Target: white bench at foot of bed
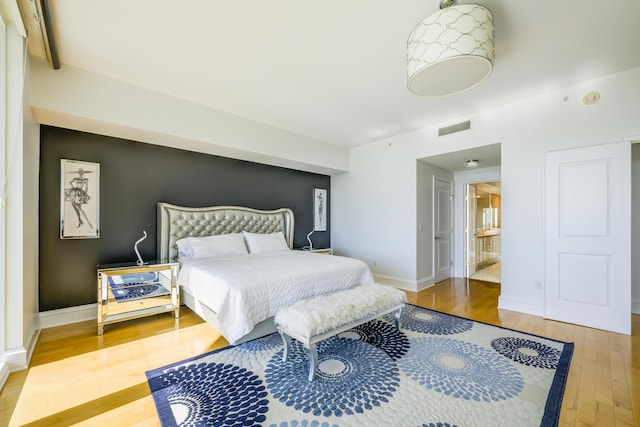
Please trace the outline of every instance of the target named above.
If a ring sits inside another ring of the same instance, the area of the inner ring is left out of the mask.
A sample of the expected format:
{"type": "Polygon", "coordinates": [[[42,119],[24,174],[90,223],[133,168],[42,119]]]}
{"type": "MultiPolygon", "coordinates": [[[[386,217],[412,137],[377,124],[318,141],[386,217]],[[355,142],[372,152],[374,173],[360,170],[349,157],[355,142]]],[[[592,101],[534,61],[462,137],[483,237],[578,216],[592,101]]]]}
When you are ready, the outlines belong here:
{"type": "Polygon", "coordinates": [[[283,361],[287,360],[290,352],[291,338],[300,341],[309,352],[309,381],[314,379],[318,360],[316,343],[360,325],[384,315],[395,312],[395,326],[398,331],[401,311],[406,302],[406,295],[401,291],[392,287],[373,283],[328,295],[302,300],[288,307],[281,308],[275,315],[275,325],[282,338],[284,347],[283,361]]]}

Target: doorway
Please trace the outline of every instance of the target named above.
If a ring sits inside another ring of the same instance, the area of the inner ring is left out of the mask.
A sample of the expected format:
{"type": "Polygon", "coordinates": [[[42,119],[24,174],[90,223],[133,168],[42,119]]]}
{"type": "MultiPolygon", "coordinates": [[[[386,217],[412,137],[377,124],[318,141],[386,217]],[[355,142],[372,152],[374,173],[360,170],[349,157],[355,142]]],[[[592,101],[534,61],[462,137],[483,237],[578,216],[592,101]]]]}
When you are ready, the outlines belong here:
{"type": "Polygon", "coordinates": [[[480,280],[501,283],[501,241],[502,237],[501,214],[501,181],[496,181],[469,183],[465,185],[465,263],[465,277],[480,280]]]}
{"type": "MultiPolygon", "coordinates": [[[[439,177],[452,183],[452,239],[451,244],[452,262],[451,275],[459,278],[468,277],[465,264],[467,260],[467,253],[465,192],[466,184],[474,184],[486,182],[501,182],[501,143],[494,144],[441,154],[419,159],[419,166],[425,163],[428,167],[418,167],[418,193],[428,195],[424,200],[419,197],[417,210],[418,224],[418,236],[422,236],[420,224],[432,224],[433,200],[433,177],[439,177]],[[475,160],[472,165],[468,160],[475,160]]],[[[427,239],[418,239],[418,277],[426,277],[419,282],[423,287],[435,282],[433,258],[433,240],[435,236],[429,235],[427,239]],[[420,262],[423,253],[425,257],[426,262],[420,262]]]]}

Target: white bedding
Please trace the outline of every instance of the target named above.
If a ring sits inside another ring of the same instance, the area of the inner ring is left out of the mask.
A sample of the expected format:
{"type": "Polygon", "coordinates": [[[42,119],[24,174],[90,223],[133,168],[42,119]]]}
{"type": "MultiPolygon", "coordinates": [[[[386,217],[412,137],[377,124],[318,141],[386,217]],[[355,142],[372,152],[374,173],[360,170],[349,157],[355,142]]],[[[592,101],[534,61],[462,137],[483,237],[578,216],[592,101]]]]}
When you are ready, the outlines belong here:
{"type": "Polygon", "coordinates": [[[284,251],[268,253],[182,260],[178,281],[179,285],[184,288],[195,298],[215,312],[224,330],[222,332],[231,344],[251,331],[257,323],[275,315],[278,309],[292,304],[300,300],[351,288],[364,284],[373,283],[373,277],[369,268],[364,262],[351,258],[312,253],[303,251],[284,251]]]}

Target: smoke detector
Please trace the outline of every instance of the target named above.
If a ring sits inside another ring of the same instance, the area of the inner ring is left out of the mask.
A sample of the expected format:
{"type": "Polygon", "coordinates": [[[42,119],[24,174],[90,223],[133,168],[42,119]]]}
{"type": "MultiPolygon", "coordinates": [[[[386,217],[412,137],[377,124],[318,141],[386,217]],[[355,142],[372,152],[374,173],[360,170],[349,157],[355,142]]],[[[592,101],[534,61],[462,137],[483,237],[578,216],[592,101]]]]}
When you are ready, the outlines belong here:
{"type": "Polygon", "coordinates": [[[583,98],[583,104],[588,105],[592,105],[596,103],[600,100],[600,94],[597,92],[588,92],[583,98]]]}

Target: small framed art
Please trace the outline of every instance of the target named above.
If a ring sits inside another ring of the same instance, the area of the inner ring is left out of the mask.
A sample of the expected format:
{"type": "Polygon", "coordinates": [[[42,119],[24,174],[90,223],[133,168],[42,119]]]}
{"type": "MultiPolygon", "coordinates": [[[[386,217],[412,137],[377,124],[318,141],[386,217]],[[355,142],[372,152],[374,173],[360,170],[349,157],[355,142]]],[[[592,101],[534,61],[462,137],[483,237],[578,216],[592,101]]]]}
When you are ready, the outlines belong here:
{"type": "Polygon", "coordinates": [[[327,206],[327,189],[314,188],[314,231],[326,231],[327,211],[326,204],[327,206]]]}
{"type": "Polygon", "coordinates": [[[100,163],[95,163],[75,160],[61,159],[60,237],[62,239],[73,239],[96,238],[100,237],[99,215],[100,163]]]}

